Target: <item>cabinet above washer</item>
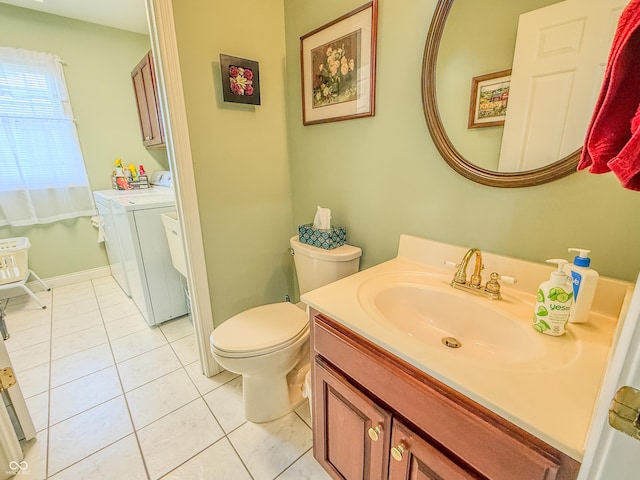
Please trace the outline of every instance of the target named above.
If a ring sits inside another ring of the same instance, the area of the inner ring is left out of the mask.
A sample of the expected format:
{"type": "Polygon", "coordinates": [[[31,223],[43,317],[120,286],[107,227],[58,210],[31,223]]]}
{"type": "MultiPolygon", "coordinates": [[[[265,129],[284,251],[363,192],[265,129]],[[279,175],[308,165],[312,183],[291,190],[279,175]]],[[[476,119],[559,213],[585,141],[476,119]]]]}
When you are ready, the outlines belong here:
{"type": "Polygon", "coordinates": [[[144,146],[148,148],[165,148],[165,144],[162,117],[158,98],[157,85],[152,54],[149,51],[133,70],[131,74],[139,118],[142,136],[144,146]]]}

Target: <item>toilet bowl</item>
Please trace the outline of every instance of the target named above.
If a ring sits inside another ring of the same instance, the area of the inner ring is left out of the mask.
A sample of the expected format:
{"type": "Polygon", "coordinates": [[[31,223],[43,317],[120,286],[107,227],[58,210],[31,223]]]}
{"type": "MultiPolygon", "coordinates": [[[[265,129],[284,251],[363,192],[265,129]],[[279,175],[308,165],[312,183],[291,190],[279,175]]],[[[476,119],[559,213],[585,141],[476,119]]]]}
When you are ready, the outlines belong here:
{"type": "Polygon", "coordinates": [[[287,375],[303,358],[309,338],[309,325],[305,311],[291,303],[285,302],[256,307],[234,316],[215,329],[211,336],[211,352],[222,367],[229,371],[242,374],[245,417],[252,422],[261,423],[283,416],[303,400],[302,395],[297,395],[295,389],[290,393],[287,375]]]}
{"type": "MultiPolygon", "coordinates": [[[[286,302],[255,307],[235,315],[213,330],[210,340],[211,352],[218,363],[227,370],[242,375],[245,418],[256,423],[268,422],[285,415],[306,400],[303,395],[305,377],[310,368],[309,345],[309,321],[304,305],[299,306],[286,302]]],[[[301,294],[358,271],[361,250],[347,244],[332,250],[326,250],[300,243],[296,235],[290,239],[291,251],[294,257],[301,294]]]]}

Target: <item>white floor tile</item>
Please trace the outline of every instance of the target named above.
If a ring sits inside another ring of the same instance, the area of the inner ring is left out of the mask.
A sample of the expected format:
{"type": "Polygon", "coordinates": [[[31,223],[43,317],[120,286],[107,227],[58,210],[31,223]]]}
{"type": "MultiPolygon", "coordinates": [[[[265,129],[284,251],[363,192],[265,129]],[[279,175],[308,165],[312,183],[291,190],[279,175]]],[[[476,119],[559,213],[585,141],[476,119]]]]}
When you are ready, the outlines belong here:
{"type": "Polygon", "coordinates": [[[206,479],[218,479],[251,480],[251,477],[231,445],[226,438],[222,438],[214,444],[164,477],[163,480],[183,480],[206,479]]]}
{"type": "Polygon", "coordinates": [[[164,323],[159,326],[161,330],[169,342],[172,342],[187,336],[194,334],[194,328],[188,315],[186,315],[181,317],[164,323]]]}
{"type": "Polygon", "coordinates": [[[84,376],[113,365],[114,363],[109,344],[103,344],[51,362],[51,389],[84,376]]]}
{"type": "Polygon", "coordinates": [[[313,428],[309,401],[307,400],[297,407],[295,411],[309,427],[309,428],[313,428]]]}
{"type": "Polygon", "coordinates": [[[127,393],[126,395],[135,428],[139,429],[185,405],[198,397],[199,393],[184,370],[180,369],[159,378],[127,393]]]}
{"type": "Polygon", "coordinates": [[[95,289],[99,286],[108,285],[117,285],[117,282],[114,277],[110,275],[108,275],[101,277],[92,279],[91,281],[95,289]]]}
{"type": "Polygon", "coordinates": [[[305,423],[293,412],[286,416],[272,422],[262,424],[246,423],[231,433],[228,437],[231,442],[248,468],[255,480],[272,480],[306,452],[312,445],[312,432],[305,423]]]}
{"type": "Polygon", "coordinates": [[[107,343],[108,339],[103,325],[96,325],[96,326],[85,329],[69,335],[53,338],[52,343],[52,353],[51,358],[54,360],[77,353],[82,351],[102,344],[107,343]]]}
{"type": "Polygon", "coordinates": [[[49,467],[48,472],[50,476],[126,436],[133,431],[126,406],[123,397],[119,397],[50,427],[49,432],[49,467]]]}
{"type": "Polygon", "coordinates": [[[277,477],[277,480],[332,480],[329,475],[314,458],[312,450],[309,450],[281,475],[277,477]]]}
{"type": "Polygon", "coordinates": [[[25,400],[30,415],[34,424],[36,432],[44,431],[48,426],[49,404],[49,392],[47,391],[31,397],[25,400]]]}
{"type": "MultiPolygon", "coordinates": [[[[6,308],[6,313],[11,314],[21,312],[33,312],[45,310],[50,310],[48,309],[44,309],[34,300],[21,288],[17,288],[12,291],[6,292],[12,295],[20,294],[9,298],[8,304],[6,308]]],[[[31,290],[41,302],[50,307],[51,305],[51,292],[34,288],[31,290]]],[[[3,296],[2,298],[7,298],[3,296]]]]}
{"type": "Polygon", "coordinates": [[[53,321],[67,319],[65,318],[73,317],[98,310],[98,304],[95,295],[91,294],[90,296],[75,302],[66,304],[59,306],[54,305],[52,308],[52,315],[53,321]]]}
{"type": "Polygon", "coordinates": [[[147,477],[137,442],[134,435],[129,435],[86,458],[53,476],[50,480],[71,480],[75,479],[90,480],[146,480],[147,477]]]}
{"type": "Polygon", "coordinates": [[[125,392],[127,392],[182,367],[181,363],[169,345],[163,346],[130,359],[118,364],[118,370],[125,392]]]}
{"type": "Polygon", "coordinates": [[[156,328],[147,328],[149,329],[139,331],[113,341],[111,343],[112,350],[117,363],[121,362],[164,345],[167,343],[166,340],[160,330],[156,328]]]}
{"type": "Polygon", "coordinates": [[[51,390],[50,424],[54,425],[68,418],[123,394],[115,365],[107,368],[65,384],[51,390]]]}
{"type": "Polygon", "coordinates": [[[171,345],[183,365],[187,365],[195,361],[199,360],[199,356],[198,349],[196,342],[195,336],[193,334],[172,342],[171,341],[171,345]]]}
{"type": "Polygon", "coordinates": [[[116,287],[111,289],[108,293],[103,293],[97,295],[98,304],[101,309],[111,306],[123,303],[128,301],[129,297],[116,285],[116,287]]]}
{"type": "Polygon", "coordinates": [[[12,352],[24,348],[40,343],[49,341],[51,333],[51,327],[49,322],[29,329],[17,331],[12,331],[8,328],[10,338],[4,342],[8,352],[12,352]]]}
{"type": "Polygon", "coordinates": [[[50,354],[50,341],[46,341],[41,343],[11,352],[10,358],[14,369],[19,373],[37,366],[49,362],[50,354]]]}
{"type": "Polygon", "coordinates": [[[187,365],[185,368],[187,372],[201,394],[203,395],[225,384],[239,375],[237,374],[226,370],[212,377],[206,377],[202,372],[200,361],[196,361],[187,365]]]}
{"type": "Polygon", "coordinates": [[[102,315],[105,323],[127,316],[135,314],[140,312],[134,302],[130,298],[128,300],[122,303],[117,304],[102,308],[101,309],[102,315]]]}
{"type": "Polygon", "coordinates": [[[24,455],[24,461],[28,467],[12,478],[18,480],[44,480],[46,477],[47,455],[47,431],[44,430],[36,434],[36,437],[22,444],[22,448],[24,455]]]}
{"type": "Polygon", "coordinates": [[[83,290],[88,288],[92,288],[93,283],[89,280],[85,281],[67,285],[58,286],[53,289],[54,294],[63,294],[81,290],[83,290]]]}
{"type": "Polygon", "coordinates": [[[56,287],[53,291],[52,302],[54,309],[71,304],[90,299],[95,297],[94,289],[91,284],[89,284],[80,288],[68,291],[64,291],[60,292],[56,287]]]}
{"type": "Polygon", "coordinates": [[[6,310],[5,320],[8,330],[11,335],[20,331],[38,327],[45,325],[51,325],[51,309],[39,309],[41,308],[25,311],[16,311],[10,312],[8,306],[6,310]]]}
{"type": "Polygon", "coordinates": [[[49,390],[49,374],[50,366],[48,362],[40,365],[24,371],[16,373],[16,377],[25,398],[27,398],[49,390]]]}
{"type": "Polygon", "coordinates": [[[55,338],[76,333],[86,329],[102,325],[102,318],[99,310],[89,312],[69,317],[54,319],[52,326],[52,337],[55,338]]]}
{"type": "Polygon", "coordinates": [[[147,330],[150,328],[140,313],[135,313],[112,321],[104,324],[110,341],[112,341],[117,339],[142,330],[147,330]]]}
{"type": "Polygon", "coordinates": [[[242,377],[238,376],[233,380],[227,383],[207,394],[203,397],[211,409],[216,418],[221,425],[225,432],[229,433],[247,421],[244,415],[244,410],[242,390],[242,377]]]}
{"type": "Polygon", "coordinates": [[[151,479],[156,479],[172,470],[211,445],[222,437],[223,433],[213,416],[202,399],[198,399],[138,431],[138,435],[141,447],[151,479]]]}

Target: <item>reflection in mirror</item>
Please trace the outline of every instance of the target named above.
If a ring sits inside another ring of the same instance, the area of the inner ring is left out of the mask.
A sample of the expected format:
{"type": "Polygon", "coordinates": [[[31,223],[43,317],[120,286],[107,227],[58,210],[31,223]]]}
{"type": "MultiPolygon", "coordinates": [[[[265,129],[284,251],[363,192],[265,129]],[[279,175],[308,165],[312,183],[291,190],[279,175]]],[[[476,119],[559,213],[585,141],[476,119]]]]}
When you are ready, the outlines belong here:
{"type": "Polygon", "coordinates": [[[618,16],[626,0],[522,0],[515,2],[504,0],[439,0],[425,49],[423,77],[423,100],[428,126],[438,148],[453,168],[469,178],[490,185],[512,187],[545,183],[575,171],[579,152],[599,89],[618,16]],[[512,68],[507,111],[504,127],[469,128],[471,81],[474,77],[503,71],[512,68]],[[587,7],[598,21],[588,20],[585,12],[579,10],[587,7]],[[579,51],[588,52],[589,56],[577,55],[579,51]]]}

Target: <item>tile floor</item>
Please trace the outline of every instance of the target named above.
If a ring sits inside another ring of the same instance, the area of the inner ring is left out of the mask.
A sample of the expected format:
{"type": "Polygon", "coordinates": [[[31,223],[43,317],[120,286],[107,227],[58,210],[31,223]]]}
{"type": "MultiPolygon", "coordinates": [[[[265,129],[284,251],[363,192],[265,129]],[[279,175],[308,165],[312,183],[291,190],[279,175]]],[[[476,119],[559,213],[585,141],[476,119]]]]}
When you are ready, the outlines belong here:
{"type": "Polygon", "coordinates": [[[241,377],[226,371],[210,379],[201,374],[192,327],[187,316],[168,322],[157,328],[148,327],[133,303],[109,276],[100,279],[57,288],[50,292],[36,292],[49,308],[42,309],[25,295],[9,299],[6,309],[6,323],[11,336],[5,343],[37,431],[37,437],[23,445],[27,467],[13,478],[43,480],[144,479],[299,480],[304,479],[325,480],[329,478],[312,457],[312,441],[308,403],[281,419],[265,424],[253,424],[244,420],[241,377]]]}

